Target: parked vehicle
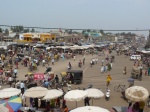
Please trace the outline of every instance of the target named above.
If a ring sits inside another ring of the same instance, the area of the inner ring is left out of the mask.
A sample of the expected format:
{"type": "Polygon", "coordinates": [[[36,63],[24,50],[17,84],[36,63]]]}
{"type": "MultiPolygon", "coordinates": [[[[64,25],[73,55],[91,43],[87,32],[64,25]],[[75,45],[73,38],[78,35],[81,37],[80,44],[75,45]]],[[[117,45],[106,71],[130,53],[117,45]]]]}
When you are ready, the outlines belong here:
{"type": "Polygon", "coordinates": [[[45,74],[51,71],[53,69],[51,67],[47,67],[45,71],[45,74]]]}
{"type": "Polygon", "coordinates": [[[77,84],[82,83],[83,77],[83,71],[81,70],[69,70],[65,72],[61,72],[60,74],[62,78],[62,81],[71,82],[73,84],[77,84]]]}
{"type": "Polygon", "coordinates": [[[140,80],[141,82],[142,78],[140,75],[140,69],[136,68],[138,67],[133,66],[132,69],[131,74],[131,78],[140,80]]]}
{"type": "Polygon", "coordinates": [[[105,97],[105,98],[107,102],[110,98],[110,91],[111,90],[107,89],[105,97]]]}
{"type": "Polygon", "coordinates": [[[141,60],[141,55],[133,55],[129,58],[132,60],[141,60]]]}

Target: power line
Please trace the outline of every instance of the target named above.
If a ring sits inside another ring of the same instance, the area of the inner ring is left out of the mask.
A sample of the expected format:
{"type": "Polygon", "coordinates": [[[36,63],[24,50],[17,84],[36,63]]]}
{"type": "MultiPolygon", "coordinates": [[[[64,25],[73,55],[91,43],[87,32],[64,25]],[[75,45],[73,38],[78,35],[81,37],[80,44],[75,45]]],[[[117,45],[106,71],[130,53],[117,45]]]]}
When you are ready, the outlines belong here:
{"type": "MultiPolygon", "coordinates": [[[[30,27],[26,26],[22,26],[25,28],[29,28],[42,29],[56,29],[60,30],[58,29],[65,30],[97,30],[98,31],[103,29],[80,29],[66,28],[52,28],[48,27],[50,28],[46,27],[36,27],[28,26],[30,27]]],[[[130,30],[126,30],[128,29],[124,30],[108,30],[104,29],[103,31],[150,31],[150,29],[142,29],[130,30]]],[[[5,27],[15,27],[17,26],[7,25],[0,25],[0,26],[5,27]]]]}

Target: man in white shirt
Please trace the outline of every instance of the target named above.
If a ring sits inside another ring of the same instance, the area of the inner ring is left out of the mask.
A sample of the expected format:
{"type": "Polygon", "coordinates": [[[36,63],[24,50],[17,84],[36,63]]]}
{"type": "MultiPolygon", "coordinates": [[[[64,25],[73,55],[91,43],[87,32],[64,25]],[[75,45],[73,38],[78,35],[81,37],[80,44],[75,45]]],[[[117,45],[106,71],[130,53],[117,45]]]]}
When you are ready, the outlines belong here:
{"type": "Polygon", "coordinates": [[[20,85],[21,93],[24,94],[24,90],[25,86],[23,81],[21,81],[20,85]]]}
{"type": "Polygon", "coordinates": [[[43,58],[42,64],[43,62],[43,66],[45,66],[45,60],[43,58]]]}
{"type": "Polygon", "coordinates": [[[10,77],[8,79],[10,87],[11,87],[13,79],[10,75],[10,77]]]}
{"type": "Polygon", "coordinates": [[[52,58],[52,65],[54,65],[54,58],[52,58]]]}
{"type": "Polygon", "coordinates": [[[14,70],[14,78],[16,78],[17,72],[18,72],[16,67],[14,70]]]}
{"type": "Polygon", "coordinates": [[[104,60],[102,60],[102,67],[104,63],[104,60]]]}

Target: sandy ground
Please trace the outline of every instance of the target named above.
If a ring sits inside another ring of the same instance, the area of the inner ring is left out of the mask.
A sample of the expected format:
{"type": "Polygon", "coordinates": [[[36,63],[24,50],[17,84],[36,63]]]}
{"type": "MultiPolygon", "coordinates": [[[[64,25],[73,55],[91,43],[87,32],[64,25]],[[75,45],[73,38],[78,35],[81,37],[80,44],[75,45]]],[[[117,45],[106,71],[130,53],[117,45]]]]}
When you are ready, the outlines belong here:
{"type": "MultiPolygon", "coordinates": [[[[106,91],[106,78],[108,74],[110,74],[112,78],[111,85],[109,86],[110,92],[110,100],[108,101],[105,100],[105,97],[98,99],[94,99],[93,102],[93,106],[99,106],[108,109],[112,108],[114,106],[128,106],[128,103],[124,100],[121,97],[121,93],[119,92],[115,92],[113,87],[120,84],[128,86],[128,81],[127,81],[131,74],[131,70],[133,63],[133,61],[130,61],[129,57],[125,58],[125,56],[121,55],[120,56],[116,56],[116,53],[114,52],[110,55],[115,55],[115,63],[114,61],[112,70],[106,73],[101,74],[100,72],[101,68],[101,60],[106,58],[105,57],[109,54],[106,52],[104,53],[107,55],[100,55],[102,56],[94,55],[86,55],[85,64],[80,68],[78,66],[78,61],[83,59],[83,55],[78,55],[77,54],[75,62],[73,59],[68,59],[63,61],[61,60],[57,62],[55,62],[55,65],[49,65],[52,67],[52,71],[60,76],[60,72],[65,71],[67,70],[67,66],[70,61],[71,63],[73,68],[71,69],[77,70],[81,69],[82,70],[84,71],[83,79],[83,83],[78,85],[72,85],[72,88],[75,89],[78,87],[86,87],[90,84],[93,84],[93,88],[97,88],[101,89],[104,93],[105,95],[106,91]],[[90,60],[93,58],[95,58],[98,57],[98,63],[91,67],[90,66],[90,60]],[[123,75],[123,70],[126,65],[127,69],[127,74],[125,75],[123,75]]],[[[135,85],[142,86],[148,89],[149,93],[150,91],[150,86],[149,88],[150,82],[150,77],[146,76],[143,75],[143,77],[142,81],[135,80],[135,85]]],[[[20,65],[19,67],[18,74],[18,79],[21,80],[25,79],[24,75],[28,72],[28,69],[20,65]]],[[[33,71],[36,73],[43,73],[46,69],[46,67],[44,67],[41,65],[40,64],[37,71],[33,71]]],[[[71,102],[67,101],[67,105],[69,108],[70,109],[76,108],[76,102],[71,102]]],[[[80,101],[77,103],[78,107],[83,106],[84,106],[84,102],[82,101],[80,101]]],[[[150,112],[150,109],[146,107],[144,112],[150,112]]],[[[92,105],[92,100],[90,100],[90,105],[92,105]]],[[[66,86],[65,89],[66,90],[67,90],[66,86]]]]}

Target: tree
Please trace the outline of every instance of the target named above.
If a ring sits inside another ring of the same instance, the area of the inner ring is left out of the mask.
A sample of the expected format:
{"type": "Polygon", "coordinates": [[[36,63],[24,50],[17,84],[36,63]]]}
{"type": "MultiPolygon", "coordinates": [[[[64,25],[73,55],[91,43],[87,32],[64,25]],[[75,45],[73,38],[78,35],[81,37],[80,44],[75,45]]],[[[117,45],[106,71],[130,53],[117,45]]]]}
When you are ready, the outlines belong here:
{"type": "Polygon", "coordinates": [[[97,33],[97,31],[96,30],[92,30],[92,32],[97,33]]]}
{"type": "Polygon", "coordinates": [[[82,33],[83,34],[87,31],[83,30],[82,33]]]}
{"type": "Polygon", "coordinates": [[[24,31],[24,27],[22,26],[16,26],[12,27],[12,25],[10,29],[14,32],[20,32],[24,31]]]}
{"type": "Polygon", "coordinates": [[[89,35],[87,34],[84,35],[85,39],[88,39],[89,35]]]}
{"type": "Polygon", "coordinates": [[[127,33],[123,32],[121,34],[122,36],[126,36],[124,35],[127,33]]]}
{"type": "Polygon", "coordinates": [[[90,28],[89,30],[88,28],[87,32],[91,32],[90,28]]]}
{"type": "Polygon", "coordinates": [[[0,29],[0,33],[4,32],[3,31],[1,27],[0,29]]]}
{"type": "Polygon", "coordinates": [[[100,30],[100,32],[103,36],[104,35],[104,31],[102,30],[100,30]]]}
{"type": "Polygon", "coordinates": [[[24,29],[23,31],[24,33],[28,33],[29,31],[29,29],[24,29]]]}
{"type": "Polygon", "coordinates": [[[68,33],[70,31],[67,29],[66,28],[65,33],[68,33]]]}
{"type": "Polygon", "coordinates": [[[35,32],[35,29],[33,28],[32,27],[31,32],[35,32]]]}
{"type": "Polygon", "coordinates": [[[9,30],[7,29],[5,29],[5,35],[9,35],[9,30]]]}
{"type": "Polygon", "coordinates": [[[14,31],[14,28],[11,26],[10,30],[13,31],[14,31]]]}
{"type": "Polygon", "coordinates": [[[145,49],[150,48],[150,32],[149,30],[149,34],[145,47],[145,49]]]}
{"type": "Polygon", "coordinates": [[[72,30],[71,28],[68,32],[68,34],[72,34],[72,30]]]}

